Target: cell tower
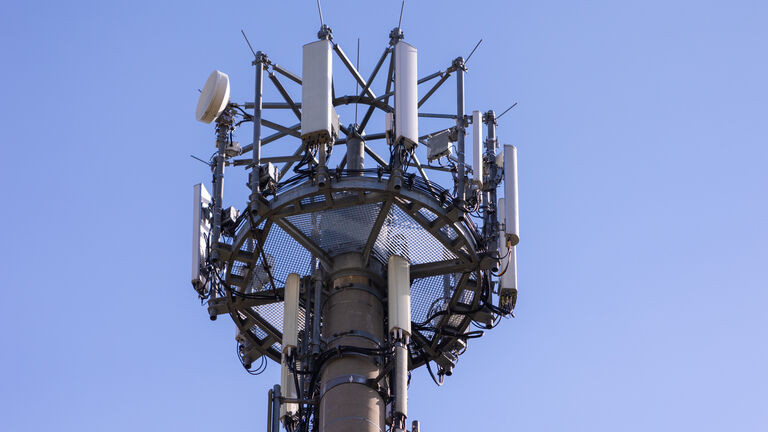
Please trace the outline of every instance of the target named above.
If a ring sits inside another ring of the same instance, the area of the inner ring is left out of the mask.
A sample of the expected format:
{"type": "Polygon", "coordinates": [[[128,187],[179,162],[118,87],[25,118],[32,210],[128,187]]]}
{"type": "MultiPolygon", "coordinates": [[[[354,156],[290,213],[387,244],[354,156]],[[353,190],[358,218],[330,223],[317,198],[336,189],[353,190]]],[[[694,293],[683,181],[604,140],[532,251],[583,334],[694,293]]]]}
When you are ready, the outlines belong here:
{"type": "MultiPolygon", "coordinates": [[[[410,371],[425,365],[438,385],[451,373],[469,341],[484,334],[469,325],[491,330],[502,317],[511,315],[517,298],[516,245],[519,241],[516,148],[506,144],[498,155],[495,111],[466,113],[464,100],[465,58],[457,57],[443,70],[418,78],[416,48],[405,42],[400,25],[389,33],[389,43],[366,80],[332,37],[332,30],[322,23],[317,40],[303,46],[302,76],[292,73],[261,52],[255,52],[255,93],[253,102],[230,102],[228,75],[214,70],[201,92],[196,119],[205,123],[215,122],[216,152],[212,159],[212,195],[201,183],[194,187],[192,283],[212,319],[228,314],[237,326],[238,355],[248,372],[259,373],[270,359],[281,364],[281,382],[269,391],[268,432],[279,432],[281,423],[288,432],[407,431],[407,393],[410,371]],[[248,198],[243,209],[224,208],[223,185],[226,167],[244,167],[248,172],[248,198]],[[456,112],[443,114],[420,112],[420,107],[453,75],[456,83],[456,112]],[[338,96],[334,84],[333,73],[350,74],[360,88],[355,94],[338,96]],[[355,103],[365,108],[360,121],[344,126],[335,109],[355,103]],[[261,148],[282,138],[296,142],[285,154],[263,158],[261,148]],[[265,119],[263,113],[272,109],[293,113],[297,123],[286,126],[265,119]],[[245,123],[253,124],[253,143],[241,147],[233,138],[235,128],[245,123]],[[450,126],[420,136],[419,118],[445,119],[450,126]],[[264,72],[284,101],[266,102],[262,100],[264,72]],[[473,165],[465,161],[466,133],[472,127],[473,165]],[[301,101],[294,100],[283,83],[300,86],[301,101]],[[383,113],[382,132],[368,122],[377,111],[383,113]],[[345,68],[333,72],[334,53],[345,68]],[[448,181],[429,180],[427,170],[448,181]],[[379,75],[385,75],[384,84],[372,85],[379,75]],[[426,153],[427,163],[421,163],[416,153],[426,153]],[[340,163],[332,167],[331,158],[341,155],[340,163]],[[390,152],[381,157],[374,144],[390,152]],[[276,131],[262,137],[262,127],[276,131]],[[496,197],[503,183],[504,199],[496,197]]],[[[412,422],[411,431],[418,432],[419,422],[412,422]]]]}

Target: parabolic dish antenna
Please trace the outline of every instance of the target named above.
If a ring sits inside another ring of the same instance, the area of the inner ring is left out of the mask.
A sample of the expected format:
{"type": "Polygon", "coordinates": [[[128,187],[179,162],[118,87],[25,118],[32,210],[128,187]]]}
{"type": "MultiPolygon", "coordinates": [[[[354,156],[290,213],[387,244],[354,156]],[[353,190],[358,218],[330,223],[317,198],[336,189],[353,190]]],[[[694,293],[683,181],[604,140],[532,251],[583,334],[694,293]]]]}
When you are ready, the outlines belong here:
{"type": "Polygon", "coordinates": [[[196,111],[196,119],[206,124],[210,123],[216,119],[226,107],[229,102],[230,94],[230,88],[228,75],[215,69],[209,77],[204,87],[201,92],[196,111]]]}

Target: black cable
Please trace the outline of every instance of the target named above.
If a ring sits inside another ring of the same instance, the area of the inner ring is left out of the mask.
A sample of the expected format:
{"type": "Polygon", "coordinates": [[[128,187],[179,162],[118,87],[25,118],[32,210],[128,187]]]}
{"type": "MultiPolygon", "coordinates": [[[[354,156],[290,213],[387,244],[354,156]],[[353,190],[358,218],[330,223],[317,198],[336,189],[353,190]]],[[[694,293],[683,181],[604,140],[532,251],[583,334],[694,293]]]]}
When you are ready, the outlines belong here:
{"type": "Polygon", "coordinates": [[[435,383],[438,387],[443,385],[444,379],[442,376],[439,382],[433,372],[430,365],[430,360],[426,359],[425,364],[427,368],[430,375],[435,383]]]}

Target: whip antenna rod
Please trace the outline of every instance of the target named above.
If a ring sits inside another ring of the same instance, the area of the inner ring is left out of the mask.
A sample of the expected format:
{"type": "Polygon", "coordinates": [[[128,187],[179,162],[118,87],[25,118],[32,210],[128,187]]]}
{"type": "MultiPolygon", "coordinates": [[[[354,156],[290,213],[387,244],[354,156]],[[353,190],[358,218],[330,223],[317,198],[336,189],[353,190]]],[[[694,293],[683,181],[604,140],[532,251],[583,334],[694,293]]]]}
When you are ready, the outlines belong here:
{"type": "Polygon", "coordinates": [[[320,1],[321,0],[317,0],[317,5],[320,19],[321,23],[321,27],[325,26],[324,25],[324,22],[321,8],[320,1]]]}
{"type": "Polygon", "coordinates": [[[466,60],[465,59],[464,64],[468,63],[469,60],[481,43],[482,43],[483,40],[482,37],[470,53],[466,60]]]}
{"type": "Polygon", "coordinates": [[[508,108],[498,116],[497,115],[496,120],[500,119],[501,117],[517,105],[517,102],[516,102],[508,108]]]}
{"type": "Polygon", "coordinates": [[[403,0],[401,5],[401,9],[400,14],[398,25],[398,29],[401,28],[401,25],[403,13],[405,0],[403,0]]]}
{"type": "MultiPolygon", "coordinates": [[[[360,39],[358,36],[357,43],[357,55],[356,68],[359,72],[360,64],[360,39]]],[[[357,124],[358,118],[358,104],[356,101],[355,106],[355,124],[357,124]]],[[[358,91],[358,84],[356,80],[356,88],[355,92],[357,95],[358,91]]],[[[359,96],[358,99],[359,101],[359,96]]]]}
{"type": "Polygon", "coordinates": [[[255,58],[257,57],[256,53],[254,50],[247,37],[243,30],[241,28],[241,32],[249,48],[253,54],[255,58]]]}

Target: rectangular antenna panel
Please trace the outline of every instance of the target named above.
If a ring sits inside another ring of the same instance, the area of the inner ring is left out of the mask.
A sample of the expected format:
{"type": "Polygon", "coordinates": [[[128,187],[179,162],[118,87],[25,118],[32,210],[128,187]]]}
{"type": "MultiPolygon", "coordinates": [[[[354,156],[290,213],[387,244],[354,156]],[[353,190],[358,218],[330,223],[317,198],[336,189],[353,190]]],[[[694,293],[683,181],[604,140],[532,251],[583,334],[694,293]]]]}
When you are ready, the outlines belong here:
{"type": "MultiPolygon", "coordinates": [[[[296,399],[298,395],[293,374],[288,366],[286,357],[284,354],[281,361],[281,396],[287,398],[296,399]]],[[[294,402],[285,402],[280,404],[280,419],[284,421],[286,420],[286,416],[291,416],[298,412],[298,404],[294,402]]]]}
{"type": "Polygon", "coordinates": [[[508,310],[512,310],[516,301],[517,293],[517,277],[516,246],[511,246],[508,250],[507,245],[504,225],[506,218],[506,204],[504,198],[500,198],[498,204],[499,220],[501,224],[499,232],[499,248],[498,253],[501,260],[500,270],[505,271],[499,278],[499,284],[500,306],[508,310]]]}
{"type": "Polygon", "coordinates": [[[327,39],[303,45],[302,88],[301,133],[302,141],[306,144],[321,144],[330,142],[333,131],[334,113],[332,98],[332,44],[327,39]]]}
{"type": "Polygon", "coordinates": [[[515,146],[511,145],[504,145],[504,183],[506,220],[505,229],[506,234],[512,245],[516,245],[519,241],[518,201],[518,186],[517,163],[517,150],[515,146]]]}
{"type": "Polygon", "coordinates": [[[208,214],[211,201],[211,196],[202,183],[193,186],[193,234],[192,242],[193,246],[192,255],[192,277],[191,281],[194,287],[199,290],[203,288],[208,281],[202,279],[201,268],[205,263],[208,255],[207,244],[211,229],[211,222],[208,214]]]}
{"type": "Polygon", "coordinates": [[[396,44],[394,49],[395,69],[395,132],[396,142],[403,141],[409,145],[418,145],[418,131],[417,58],[417,48],[401,41],[396,44]]]}
{"type": "Polygon", "coordinates": [[[483,169],[482,126],[482,120],[480,111],[473,111],[472,115],[473,135],[473,182],[480,187],[482,187],[483,181],[483,169]]]}
{"type": "Polygon", "coordinates": [[[410,293],[410,264],[406,259],[397,255],[393,255],[389,257],[388,268],[388,273],[389,331],[391,332],[396,329],[402,330],[409,335],[411,334],[411,316],[410,293]]]}
{"type": "Polygon", "coordinates": [[[452,152],[450,137],[451,131],[449,130],[445,130],[433,135],[427,139],[428,153],[428,161],[430,162],[433,160],[438,159],[444,156],[450,156],[452,152]]]}
{"type": "MultiPolygon", "coordinates": [[[[281,382],[282,396],[288,398],[297,398],[297,392],[294,377],[288,366],[287,361],[288,354],[291,349],[295,350],[298,343],[298,315],[300,280],[300,276],[295,273],[291,273],[286,277],[284,292],[284,305],[282,341],[281,382]]],[[[285,403],[281,405],[281,418],[297,412],[298,408],[297,404],[293,403],[285,403]]]]}
{"type": "Polygon", "coordinates": [[[506,247],[504,250],[500,250],[500,257],[504,257],[501,261],[500,270],[505,272],[499,277],[499,292],[501,296],[509,298],[509,300],[504,299],[512,303],[512,304],[506,308],[510,310],[514,308],[514,299],[516,299],[517,293],[517,277],[516,246],[512,246],[507,253],[506,247]]]}
{"type": "Polygon", "coordinates": [[[300,279],[299,275],[295,273],[291,273],[286,277],[284,292],[284,310],[283,321],[282,350],[284,354],[290,348],[296,349],[298,340],[298,318],[299,296],[299,289],[300,279]]]}

